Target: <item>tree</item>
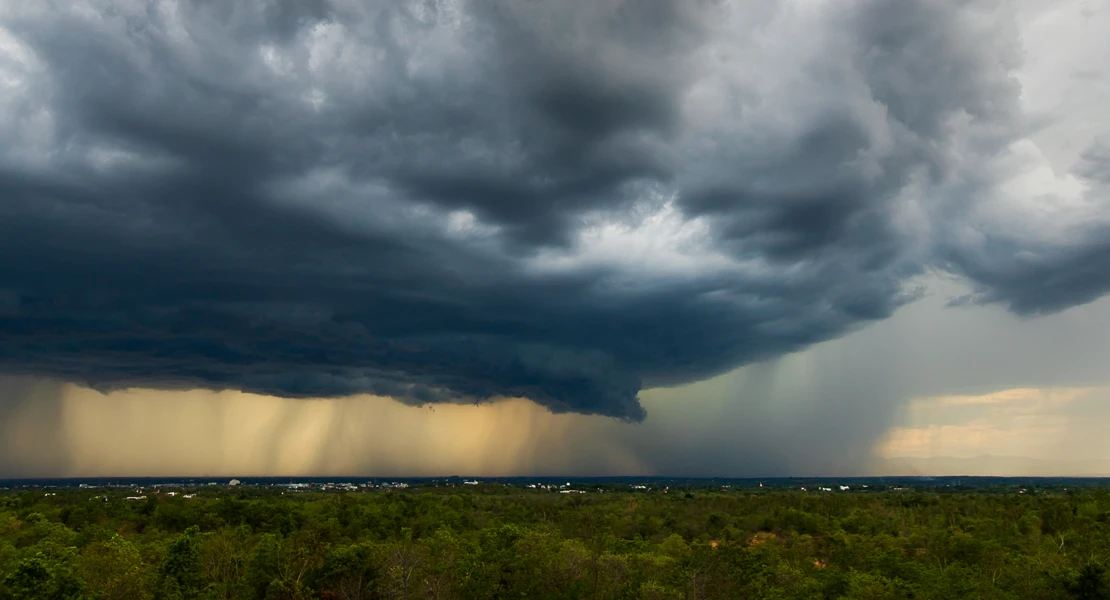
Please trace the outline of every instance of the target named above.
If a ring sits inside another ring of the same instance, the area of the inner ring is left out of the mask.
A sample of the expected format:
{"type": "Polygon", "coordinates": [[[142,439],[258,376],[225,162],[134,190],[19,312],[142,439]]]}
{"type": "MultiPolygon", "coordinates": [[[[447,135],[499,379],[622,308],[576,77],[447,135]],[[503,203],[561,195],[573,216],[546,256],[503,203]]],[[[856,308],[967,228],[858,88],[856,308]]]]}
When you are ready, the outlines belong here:
{"type": "Polygon", "coordinates": [[[22,560],[18,563],[15,571],[7,576],[0,584],[0,600],[82,600],[86,598],[83,584],[64,563],[50,560],[41,553],[22,560]]]}
{"type": "Polygon", "coordinates": [[[380,576],[381,566],[380,550],[375,544],[366,542],[336,547],[327,553],[321,566],[313,578],[315,586],[341,600],[362,600],[371,596],[380,576]]]}
{"type": "Polygon", "coordinates": [[[202,576],[200,561],[200,532],[198,527],[194,526],[170,540],[160,571],[160,577],[156,597],[160,600],[191,600],[198,597],[201,590],[202,576]]]}
{"type": "Polygon", "coordinates": [[[265,600],[270,586],[279,578],[281,566],[281,543],[275,534],[264,534],[256,547],[246,570],[246,583],[257,600],[265,600]]]}
{"type": "Polygon", "coordinates": [[[249,527],[242,526],[233,528],[227,527],[206,537],[201,549],[201,563],[205,579],[208,586],[207,597],[217,600],[229,600],[247,597],[249,590],[246,580],[246,572],[250,557],[250,547],[253,541],[249,527]]]}
{"type": "Polygon", "coordinates": [[[415,594],[419,594],[423,587],[414,576],[425,561],[425,549],[412,541],[411,530],[405,528],[402,533],[402,539],[398,542],[390,545],[387,551],[385,565],[385,591],[387,597],[403,600],[410,600],[415,594]]]}
{"type": "Polygon", "coordinates": [[[141,600],[149,596],[149,577],[139,552],[132,544],[116,533],[106,541],[91,543],[82,550],[78,562],[78,570],[80,576],[95,593],[96,598],[106,600],[141,600]]]}
{"type": "Polygon", "coordinates": [[[1107,586],[1105,578],[1105,569],[1099,565],[1087,564],[1080,571],[1075,578],[1068,586],[1068,591],[1071,597],[1077,600],[1110,600],[1110,590],[1107,586]]]}

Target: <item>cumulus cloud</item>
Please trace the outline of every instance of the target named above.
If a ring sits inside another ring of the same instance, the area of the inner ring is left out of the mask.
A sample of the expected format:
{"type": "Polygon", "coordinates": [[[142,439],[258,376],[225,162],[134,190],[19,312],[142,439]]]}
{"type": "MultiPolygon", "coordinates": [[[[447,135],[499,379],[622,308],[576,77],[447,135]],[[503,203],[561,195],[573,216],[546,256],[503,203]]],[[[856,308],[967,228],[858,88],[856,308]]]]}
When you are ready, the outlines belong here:
{"type": "Polygon", "coordinates": [[[975,291],[966,301],[1001,303],[1021,314],[1052,312],[1095,299],[1110,289],[1106,145],[1089,126],[1087,149],[1061,168],[1033,137],[1055,130],[1031,108],[1020,12],[1007,3],[878,0],[473,2],[444,0],[260,2],[86,0],[79,2],[8,3],[0,12],[0,370],[79,382],[99,387],[229,388],[294,398],[369,393],[420,403],[526,397],[552,410],[642,420],[641,388],[691,382],[838,337],[888,316],[920,294],[908,284],[923,272],[940,268],[969,279],[975,291]]]}

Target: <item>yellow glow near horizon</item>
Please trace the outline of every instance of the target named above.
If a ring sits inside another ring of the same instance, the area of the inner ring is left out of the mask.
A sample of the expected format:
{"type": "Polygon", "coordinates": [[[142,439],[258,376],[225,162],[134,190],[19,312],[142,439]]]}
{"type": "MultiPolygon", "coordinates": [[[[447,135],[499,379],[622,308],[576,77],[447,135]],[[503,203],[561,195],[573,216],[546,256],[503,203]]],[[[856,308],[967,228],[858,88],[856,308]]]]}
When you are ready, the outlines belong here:
{"type": "Polygon", "coordinates": [[[999,457],[1011,460],[1006,469],[1061,472],[1080,470],[1110,471],[1110,441],[1094,432],[1105,428],[1110,420],[1106,399],[1110,398],[1110,388],[1015,388],[982,395],[954,395],[915,399],[907,405],[905,424],[891,428],[887,434],[876,446],[875,453],[880,458],[901,460],[924,470],[941,468],[923,461],[933,459],[977,459],[983,457],[999,457]]]}
{"type": "MultiPolygon", "coordinates": [[[[559,473],[570,471],[576,433],[606,422],[579,415],[553,414],[527,400],[513,399],[482,405],[439,405],[429,408],[407,406],[387,398],[369,396],[316,400],[291,400],[237,392],[131,390],[104,395],[85,389],[67,385],[62,402],[64,436],[69,458],[65,474],[87,476],[166,474],[197,476],[218,475],[427,475],[474,474],[491,476],[538,472],[559,473]]],[[[631,457],[606,443],[605,436],[580,436],[590,438],[588,453],[605,457],[600,467],[634,474],[645,472],[631,457]]]]}
{"type": "MultiPolygon", "coordinates": [[[[806,424],[805,417],[819,406],[792,402],[758,402],[756,396],[737,403],[725,377],[678,389],[645,391],[642,397],[651,417],[644,424],[626,424],[609,418],[553,413],[527,400],[515,399],[480,405],[407,406],[388,398],[367,396],[338,399],[292,400],[239,392],[129,390],[104,395],[75,385],[47,384],[0,425],[0,453],[6,455],[6,473],[42,476],[285,476],[310,475],[428,476],[589,475],[640,475],[680,473],[700,457],[718,461],[718,470],[750,463],[758,449],[804,448],[827,420],[806,424]],[[665,460],[684,451],[685,463],[665,460]],[[744,444],[752,434],[762,441],[744,444]]],[[[1078,458],[1088,470],[1110,464],[1110,444],[1101,433],[1110,423],[1110,388],[1015,388],[987,394],[925,397],[908,401],[901,417],[873,447],[877,467],[910,472],[937,474],[941,470],[965,469],[968,463],[940,465],[936,459],[972,460],[982,456],[1008,457],[1008,468],[1019,474],[1075,473],[1078,458]]],[[[803,469],[819,467],[814,473],[866,467],[853,463],[805,463],[803,469]]],[[[779,369],[763,370],[754,375],[778,381],[779,369]]]]}

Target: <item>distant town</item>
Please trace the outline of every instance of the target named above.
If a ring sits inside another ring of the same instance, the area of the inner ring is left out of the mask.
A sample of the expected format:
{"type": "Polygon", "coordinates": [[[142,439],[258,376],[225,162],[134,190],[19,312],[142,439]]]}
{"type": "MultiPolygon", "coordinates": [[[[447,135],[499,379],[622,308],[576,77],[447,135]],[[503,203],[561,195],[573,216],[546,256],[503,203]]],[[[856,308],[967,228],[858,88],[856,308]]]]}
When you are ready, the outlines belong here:
{"type": "Polygon", "coordinates": [[[715,490],[754,493],[765,491],[826,494],[922,491],[942,492],[974,491],[1025,494],[1041,491],[1066,492],[1068,488],[1110,485],[1110,479],[1094,478],[919,477],[881,478],[786,478],[740,479],[656,478],[638,477],[590,478],[514,477],[475,478],[453,476],[444,478],[419,478],[393,479],[373,478],[327,479],[295,478],[165,479],[146,478],[94,479],[42,479],[0,480],[0,491],[39,490],[48,496],[54,493],[48,490],[104,490],[104,494],[93,497],[107,500],[110,496],[128,501],[141,501],[151,495],[192,499],[208,490],[221,493],[234,489],[279,493],[328,492],[349,493],[432,488],[466,488],[476,491],[495,492],[498,488],[572,495],[577,494],[620,492],[661,493],[715,490]]]}

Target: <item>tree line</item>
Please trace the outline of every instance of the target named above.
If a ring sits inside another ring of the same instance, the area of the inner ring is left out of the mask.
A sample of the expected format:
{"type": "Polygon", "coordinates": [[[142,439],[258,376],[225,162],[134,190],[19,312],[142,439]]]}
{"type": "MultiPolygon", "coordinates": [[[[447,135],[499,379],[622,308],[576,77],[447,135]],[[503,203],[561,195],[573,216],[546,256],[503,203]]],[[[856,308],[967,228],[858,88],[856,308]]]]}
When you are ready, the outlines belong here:
{"type": "Polygon", "coordinates": [[[155,493],[135,502],[104,491],[10,492],[0,496],[0,600],[396,599],[401,600],[496,599],[1026,599],[1110,598],[1106,569],[1110,555],[1110,493],[1096,489],[1041,494],[892,492],[819,494],[794,491],[704,490],[635,493],[617,490],[573,496],[483,485],[478,489],[446,488],[334,493],[223,488],[202,490],[194,499],[155,493]]]}

